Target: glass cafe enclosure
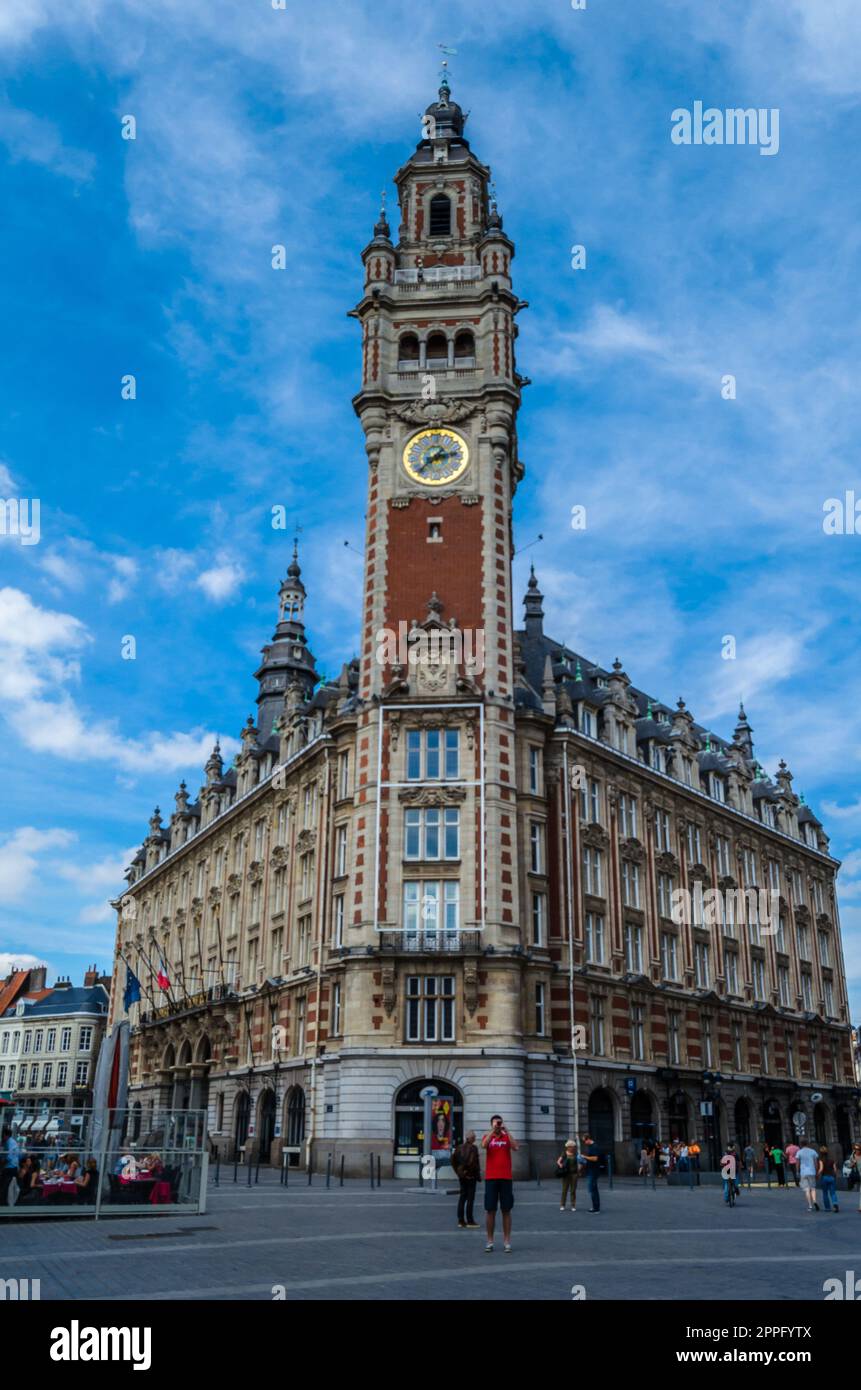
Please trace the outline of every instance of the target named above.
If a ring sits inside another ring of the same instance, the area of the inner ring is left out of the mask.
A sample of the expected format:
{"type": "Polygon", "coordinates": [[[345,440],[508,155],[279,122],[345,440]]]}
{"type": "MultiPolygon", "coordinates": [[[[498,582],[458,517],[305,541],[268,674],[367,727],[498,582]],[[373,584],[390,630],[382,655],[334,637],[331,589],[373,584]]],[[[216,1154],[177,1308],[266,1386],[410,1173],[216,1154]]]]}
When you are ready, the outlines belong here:
{"type": "Polygon", "coordinates": [[[111,1216],[199,1214],[205,1210],[208,1159],[206,1111],[169,1110],[149,1112],[144,1121],[140,1109],[108,1112],[99,1118],[93,1110],[49,1111],[3,1105],[0,1111],[4,1139],[0,1151],[0,1218],[88,1217],[94,1219],[111,1216]],[[18,1148],[18,1165],[8,1162],[6,1137],[9,1131],[18,1148]]]}

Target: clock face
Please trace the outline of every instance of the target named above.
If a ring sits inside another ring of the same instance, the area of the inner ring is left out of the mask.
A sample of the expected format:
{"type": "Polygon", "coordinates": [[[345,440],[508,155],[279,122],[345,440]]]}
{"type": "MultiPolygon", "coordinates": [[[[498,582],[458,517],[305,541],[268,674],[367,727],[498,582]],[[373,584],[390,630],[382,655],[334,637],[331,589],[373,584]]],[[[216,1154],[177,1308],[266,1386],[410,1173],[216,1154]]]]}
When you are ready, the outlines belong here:
{"type": "Polygon", "coordinates": [[[461,476],[467,467],[469,460],[469,450],[466,441],[454,431],[444,428],[426,429],[415,436],[405,446],[403,457],[404,468],[411,478],[422,485],[434,487],[452,482],[461,476]]]}

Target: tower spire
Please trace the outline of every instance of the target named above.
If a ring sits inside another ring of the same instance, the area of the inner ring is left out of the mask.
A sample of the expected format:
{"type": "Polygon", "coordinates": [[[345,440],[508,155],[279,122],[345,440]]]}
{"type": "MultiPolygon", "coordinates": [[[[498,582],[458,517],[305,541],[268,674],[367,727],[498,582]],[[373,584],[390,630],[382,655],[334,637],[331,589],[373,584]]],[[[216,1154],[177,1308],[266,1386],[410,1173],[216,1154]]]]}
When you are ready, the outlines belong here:
{"type": "Polygon", "coordinates": [[[259,743],[263,743],[272,733],[283,709],[285,692],[293,683],[299,684],[304,700],[309,698],[319,678],[315,664],[315,659],[308,646],[304,622],[304,613],[307,593],[303,582],[298,550],[298,537],[294,537],[292,558],[279,590],[278,622],[271,642],[262,649],[262,663],[254,675],[260,685],[257,700],[259,709],[257,721],[259,743]]]}

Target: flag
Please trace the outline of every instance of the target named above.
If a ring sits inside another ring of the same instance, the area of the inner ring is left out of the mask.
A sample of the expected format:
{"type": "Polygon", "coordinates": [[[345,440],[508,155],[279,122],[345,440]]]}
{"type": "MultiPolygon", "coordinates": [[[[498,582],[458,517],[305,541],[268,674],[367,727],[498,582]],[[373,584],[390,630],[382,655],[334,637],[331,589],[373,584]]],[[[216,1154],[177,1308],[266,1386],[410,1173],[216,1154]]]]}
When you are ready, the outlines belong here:
{"type": "Polygon", "coordinates": [[[157,981],[159,988],[163,991],[168,991],[170,988],[170,981],[168,976],[166,963],[161,953],[159,956],[159,969],[157,975],[157,981]]]}
{"type": "Polygon", "coordinates": [[[131,1005],[141,999],[141,991],[140,982],[133,972],[130,966],[127,964],[126,984],[123,996],[124,1009],[128,1012],[131,1005]]]}

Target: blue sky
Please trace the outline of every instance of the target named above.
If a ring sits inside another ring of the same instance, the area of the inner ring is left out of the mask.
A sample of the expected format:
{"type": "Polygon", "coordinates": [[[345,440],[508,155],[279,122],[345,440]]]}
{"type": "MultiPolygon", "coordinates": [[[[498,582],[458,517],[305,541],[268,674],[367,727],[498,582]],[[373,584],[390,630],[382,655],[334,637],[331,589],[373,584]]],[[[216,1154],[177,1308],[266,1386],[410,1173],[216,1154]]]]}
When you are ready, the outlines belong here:
{"type": "Polygon", "coordinates": [[[823,534],[823,502],[861,485],[858,457],[860,16],[855,0],[724,0],[590,0],[583,12],[560,0],[457,0],[427,8],[409,0],[292,0],[279,12],[267,1],[7,0],[0,12],[0,146],[5,214],[0,224],[6,363],[0,386],[0,495],[41,498],[41,543],[0,540],[0,705],[5,749],[0,855],[0,966],[30,956],[78,979],[89,961],[110,965],[113,917],[107,905],[156,802],[168,813],[180,777],[196,790],[214,733],[234,739],[253,705],[258,649],[270,636],[291,533],[271,530],[272,505],[301,527],[310,635],[321,666],[332,675],[356,648],[358,583],[363,535],[366,459],[350,400],[359,383],[358,329],[345,315],[360,295],[361,259],[385,187],[420,135],[419,113],[435,95],[440,42],[454,46],[452,92],[471,113],[466,134],[493,170],[507,232],[517,241],[516,287],[532,307],[520,317],[519,368],[531,377],[519,426],[527,477],[516,497],[518,545],[545,538],[515,563],[518,592],[536,561],[552,633],[606,664],[618,655],[635,683],[729,735],[743,694],[761,760],[771,772],[783,756],[843,858],[841,909],[856,1020],[861,1016],[861,768],[858,582],[861,536],[823,534]],[[780,109],[780,150],[672,144],[670,112],[695,103],[780,109]],[[287,246],[287,270],[271,269],[272,244],[287,246]],[[587,506],[587,530],[570,529],[573,505],[587,506]],[[573,244],[587,246],[587,269],[571,270],[573,244]],[[134,373],[137,399],[121,400],[120,380],[134,373]],[[123,116],[135,115],[137,140],[121,139],[123,116]],[[737,399],[722,399],[721,378],[736,376],[737,399]],[[724,635],[736,637],[737,660],[721,659],[724,635]],[[121,659],[123,636],[136,637],[136,661],[121,659]]]}

